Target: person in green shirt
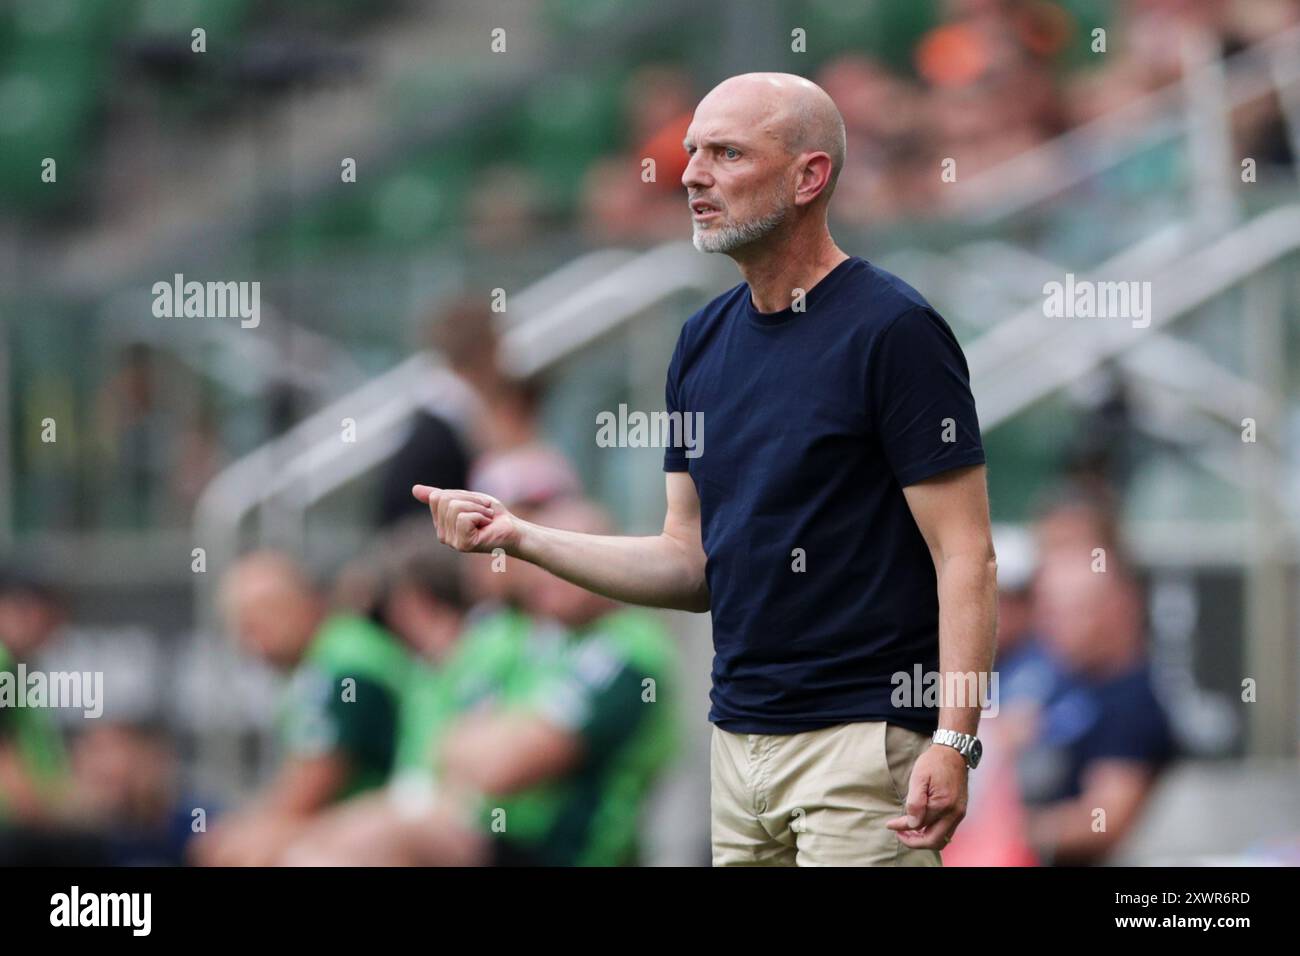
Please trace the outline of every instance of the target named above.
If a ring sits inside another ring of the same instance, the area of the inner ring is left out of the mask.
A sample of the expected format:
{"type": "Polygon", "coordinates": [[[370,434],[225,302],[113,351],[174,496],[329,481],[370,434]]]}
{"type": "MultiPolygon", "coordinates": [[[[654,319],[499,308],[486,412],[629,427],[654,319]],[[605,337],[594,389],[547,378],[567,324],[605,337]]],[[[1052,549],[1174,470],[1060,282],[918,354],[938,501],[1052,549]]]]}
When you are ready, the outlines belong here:
{"type": "Polygon", "coordinates": [[[383,784],[392,770],[401,700],[411,668],[411,657],[400,641],[374,619],[353,613],[332,613],[305,573],[290,557],[266,550],[242,558],[223,580],[221,604],[243,648],[289,676],[277,717],[277,731],[284,758],[273,779],[245,809],[223,820],[194,844],[194,862],[210,865],[264,865],[273,861],[311,819],[329,805],[383,784]]]}
{"type": "MultiPolygon", "coordinates": [[[[329,809],[302,835],[287,858],[320,855],[322,848],[339,844],[366,847],[356,862],[368,861],[375,846],[389,839],[401,842],[398,797],[432,786],[432,766],[438,740],[457,716],[490,699],[526,658],[532,622],[518,607],[506,575],[486,579],[500,588],[482,588],[488,567],[473,568],[462,556],[440,544],[428,531],[428,519],[420,518],[387,534],[376,549],[380,556],[361,559],[346,575],[350,602],[371,607],[415,653],[399,716],[393,775],[387,793],[366,793],[329,809]],[[471,593],[490,593],[492,597],[469,610],[466,606],[471,593]]],[[[492,560],[487,556],[475,556],[484,563],[492,560]]]]}
{"type": "MultiPolygon", "coordinates": [[[[459,789],[474,795],[474,828],[487,835],[482,862],[503,865],[622,865],[639,863],[640,815],[658,777],[676,752],[678,731],[674,710],[676,647],[654,613],[617,604],[528,564],[517,562],[527,606],[537,621],[561,626],[566,637],[552,653],[537,652],[538,634],[532,638],[533,655],[502,688],[494,707],[466,717],[449,728],[435,757],[440,775],[459,789]]],[[[574,501],[549,504],[536,520],[585,533],[610,533],[607,519],[595,506],[574,501]]]]}
{"type": "Polygon", "coordinates": [[[454,709],[444,691],[443,675],[450,660],[456,656],[469,614],[471,588],[465,566],[457,554],[444,547],[428,534],[427,519],[417,517],[401,522],[383,536],[372,555],[361,561],[370,580],[360,588],[364,593],[361,600],[407,647],[413,657],[398,717],[393,773],[424,765],[430,745],[454,709]]]}
{"type": "MultiPolygon", "coordinates": [[[[284,860],[296,864],[406,865],[616,865],[637,862],[640,814],[651,788],[675,751],[677,733],[671,693],[675,660],[673,644],[654,614],[624,608],[522,562],[510,563],[511,586],[529,616],[507,609],[482,619],[463,636],[439,675],[440,704],[451,717],[433,733],[427,747],[393,782],[386,801],[376,797],[335,818],[333,827],[314,827],[284,860]]],[[[593,506],[574,501],[545,507],[546,522],[593,532],[605,527],[605,519],[593,506]]]]}
{"type": "MultiPolygon", "coordinates": [[[[62,737],[49,709],[26,707],[0,707],[0,825],[46,823],[59,817],[66,793],[67,763],[62,737]]],[[[10,570],[0,571],[0,672],[17,673],[17,664],[33,655],[55,635],[65,619],[62,602],[53,588],[35,576],[10,570]]]]}

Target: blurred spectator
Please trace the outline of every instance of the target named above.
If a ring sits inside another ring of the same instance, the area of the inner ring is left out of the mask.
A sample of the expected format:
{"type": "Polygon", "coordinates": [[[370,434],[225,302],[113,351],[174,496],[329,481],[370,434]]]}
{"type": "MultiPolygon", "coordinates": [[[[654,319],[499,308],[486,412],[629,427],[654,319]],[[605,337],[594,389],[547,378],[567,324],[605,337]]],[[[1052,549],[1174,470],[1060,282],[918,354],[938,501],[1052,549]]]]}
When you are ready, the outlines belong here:
{"type": "Polygon", "coordinates": [[[1115,541],[1111,516],[1082,502],[1050,511],[1042,523],[1042,564],[1035,586],[1037,617],[1050,652],[1062,672],[1035,715],[1032,734],[1019,757],[1021,791],[1028,807],[1029,840],[1045,861],[1061,864],[1101,863],[1133,826],[1163,767],[1174,757],[1175,744],[1165,713],[1154,692],[1144,646],[1145,610],[1140,588],[1115,541]],[[1104,566],[1100,564],[1096,547],[1106,547],[1104,566]]]}
{"type": "MultiPolygon", "coordinates": [[[[577,474],[565,456],[543,439],[539,420],[542,382],[513,377],[502,365],[493,312],[479,299],[468,299],[449,312],[436,331],[436,341],[452,369],[469,384],[481,402],[471,430],[476,439],[468,486],[483,489],[504,501],[522,505],[536,504],[563,494],[578,494],[581,487],[577,474]]],[[[428,511],[411,497],[411,486],[418,483],[444,487],[464,487],[460,485],[440,485],[419,474],[400,490],[422,516],[428,511]]]]}
{"type": "Polygon", "coordinates": [[[190,520],[193,508],[210,482],[218,473],[225,462],[226,456],[221,437],[218,413],[213,400],[205,393],[201,393],[193,421],[185,424],[175,444],[174,455],[169,471],[171,496],[179,509],[178,522],[186,523],[190,520]]]}
{"type": "Polygon", "coordinates": [[[634,72],[625,86],[624,108],[629,134],[628,151],[596,161],[586,172],[583,183],[582,210],[584,232],[596,244],[680,239],[689,221],[685,190],[680,181],[688,160],[682,143],[692,118],[697,97],[688,73],[678,66],[653,63],[634,72]],[[653,179],[647,181],[647,168],[653,169],[653,179]]]}
{"type": "Polygon", "coordinates": [[[1036,626],[1033,596],[1033,583],[1039,560],[1032,533],[1006,527],[995,529],[995,546],[998,563],[998,635],[995,667],[998,675],[998,717],[1009,707],[1014,721],[1016,705],[1026,702],[1034,706],[1046,698],[1055,680],[1057,668],[1043,645],[1043,639],[1036,626]]]}
{"type": "MultiPolygon", "coordinates": [[[[418,482],[449,488],[465,487],[471,452],[462,437],[446,418],[430,409],[416,410],[408,436],[395,454],[384,465],[379,488],[378,525],[384,529],[405,518],[425,514],[427,510],[410,496],[410,487],[418,482]]],[[[440,308],[432,324],[433,346],[443,353],[451,369],[465,378],[477,391],[485,382],[495,380],[496,338],[492,328],[491,313],[481,300],[466,297],[440,308]]]]}
{"type": "Polygon", "coordinates": [[[471,486],[504,502],[512,502],[511,507],[535,507],[582,494],[581,482],[573,466],[559,450],[540,442],[533,442],[498,454],[485,456],[473,469],[471,486]]]}
{"type": "MultiPolygon", "coordinates": [[[[478,625],[464,637],[441,674],[445,704],[455,716],[426,751],[423,776],[411,767],[390,791],[389,799],[368,798],[341,809],[305,836],[285,859],[298,863],[394,864],[605,865],[635,863],[640,810],[655,778],[675,748],[675,728],[670,705],[646,694],[667,685],[673,664],[672,644],[651,614],[617,608],[613,603],[519,561],[508,572],[532,614],[561,626],[556,632],[509,611],[478,625]]],[[[598,533],[606,529],[606,518],[589,505],[570,500],[546,506],[537,515],[549,525],[598,533]]]]}
{"type": "Polygon", "coordinates": [[[107,511],[107,523],[136,528],[145,527],[158,518],[153,509],[155,489],[164,486],[168,470],[167,453],[173,428],[172,418],[164,402],[159,401],[160,364],[152,347],[134,343],[120,352],[117,370],[104,382],[94,402],[99,461],[97,466],[98,504],[107,511]]]}
{"type": "Polygon", "coordinates": [[[1083,559],[1089,561],[1102,557],[1126,563],[1126,553],[1121,536],[1117,516],[1118,500],[1111,487],[1095,475],[1081,474],[1066,484],[1048,491],[1034,505],[1034,545],[1040,565],[1059,553],[1067,560],[1083,559]]]}
{"type": "Polygon", "coordinates": [[[418,483],[447,488],[491,486],[500,499],[525,504],[580,490],[580,481],[565,457],[542,439],[538,418],[541,393],[540,383],[513,378],[502,368],[499,357],[499,339],[485,298],[466,297],[445,308],[434,330],[434,346],[445,356],[450,368],[470,386],[478,400],[478,408],[468,432],[475,437],[473,448],[467,448],[458,433],[444,418],[428,410],[420,411],[410,436],[386,468],[381,484],[380,526],[385,526],[412,515],[427,516],[427,509],[410,495],[412,486],[418,483]]]}
{"type": "Polygon", "coordinates": [[[431,742],[448,716],[442,678],[447,661],[454,654],[466,624],[468,605],[467,570],[456,552],[439,542],[427,516],[410,519],[386,535],[373,562],[377,578],[374,599],[374,615],[393,633],[400,637],[414,655],[401,703],[394,752],[393,773],[423,764],[431,742]]]}
{"type": "Polygon", "coordinates": [[[862,55],[850,54],[829,62],[814,79],[838,105],[847,127],[845,165],[838,182],[836,218],[854,226],[872,226],[908,215],[932,200],[938,157],[931,155],[935,147],[932,136],[925,135],[924,93],[915,83],[890,73],[886,67],[862,55]],[[925,175],[916,175],[919,166],[925,175]]]}
{"type": "Polygon", "coordinates": [[[1031,589],[1036,561],[1032,537],[1023,530],[995,526],[994,539],[998,565],[998,636],[995,669],[997,680],[992,696],[997,711],[983,714],[978,732],[984,743],[984,756],[978,769],[970,777],[966,817],[942,855],[944,866],[1036,866],[1037,857],[1027,841],[1025,813],[1017,778],[1015,756],[1032,730],[1037,707],[1050,691],[1059,671],[1043,649],[1034,627],[1031,589]]]}
{"type": "Polygon", "coordinates": [[[467,214],[469,239],[478,248],[497,250],[522,247],[536,241],[543,226],[544,201],[543,188],[536,174],[527,167],[516,163],[498,163],[487,168],[476,178],[469,199],[467,214]]]}
{"type": "Polygon", "coordinates": [[[222,821],[195,844],[196,860],[211,865],[256,865],[271,862],[311,817],[332,802],[382,784],[391,770],[400,702],[410,658],[397,640],[370,619],[347,613],[328,615],[325,604],[301,568],[285,555],[259,551],[240,560],[223,581],[222,606],[245,651],[292,675],[281,708],[279,732],[286,756],[276,775],[251,806],[222,821]]]}
{"type": "Polygon", "coordinates": [[[215,812],[211,802],[180,793],[176,752],[161,726],[142,724],[97,722],[77,738],[72,749],[72,775],[80,819],[102,837],[106,865],[182,865],[187,844],[194,835],[194,810],[201,807],[207,815],[215,812]]]}
{"type": "Polygon", "coordinates": [[[373,560],[377,566],[378,586],[374,596],[373,618],[390,632],[399,637],[419,660],[436,665],[451,653],[462,627],[468,603],[464,569],[456,553],[439,542],[427,514],[404,521],[389,531],[378,543],[373,560]]]}
{"type": "MultiPolygon", "coordinates": [[[[60,803],[66,798],[66,758],[62,737],[48,708],[36,707],[0,706],[0,825],[48,822],[61,815],[60,803]]],[[[56,590],[36,575],[9,569],[0,571],[0,672],[7,672],[15,682],[19,663],[26,663],[56,635],[65,620],[64,602],[56,590]]]]}

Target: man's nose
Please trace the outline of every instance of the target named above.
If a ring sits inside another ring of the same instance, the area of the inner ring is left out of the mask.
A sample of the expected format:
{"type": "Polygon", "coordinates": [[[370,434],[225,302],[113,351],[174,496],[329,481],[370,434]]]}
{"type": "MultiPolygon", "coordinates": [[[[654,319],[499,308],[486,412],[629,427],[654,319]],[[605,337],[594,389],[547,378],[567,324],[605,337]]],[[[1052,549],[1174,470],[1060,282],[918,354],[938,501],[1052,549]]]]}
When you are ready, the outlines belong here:
{"type": "Polygon", "coordinates": [[[697,151],[690,158],[681,178],[682,185],[689,189],[693,186],[708,188],[714,184],[703,156],[703,151],[697,151]]]}

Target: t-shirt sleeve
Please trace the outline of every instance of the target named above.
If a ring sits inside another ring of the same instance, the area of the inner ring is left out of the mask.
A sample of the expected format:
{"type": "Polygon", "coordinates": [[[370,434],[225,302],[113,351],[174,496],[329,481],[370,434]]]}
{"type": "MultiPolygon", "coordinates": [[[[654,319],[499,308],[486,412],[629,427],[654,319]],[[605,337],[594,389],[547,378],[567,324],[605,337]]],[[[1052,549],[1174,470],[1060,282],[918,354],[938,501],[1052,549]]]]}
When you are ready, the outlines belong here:
{"type": "Polygon", "coordinates": [[[1174,756],[1176,747],[1164,709],[1146,682],[1134,682],[1105,702],[1096,725],[1083,742],[1084,762],[1119,760],[1144,764],[1154,768],[1160,767],[1174,756]]]}
{"type": "Polygon", "coordinates": [[[985,463],[985,457],[965,358],[948,324],[933,309],[916,307],[897,317],[880,334],[868,358],[868,394],[875,430],[890,468],[901,486],[908,486],[954,468],[985,463]]]}
{"type": "Polygon", "coordinates": [[[532,698],[533,710],[553,723],[582,737],[588,760],[601,761],[616,751],[634,735],[654,703],[643,701],[643,680],[653,675],[643,673],[609,640],[598,635],[587,639],[539,684],[532,698]]]}
{"type": "Polygon", "coordinates": [[[345,754],[357,767],[382,768],[390,765],[396,736],[397,702],[386,686],[364,677],[355,677],[355,686],[345,695],[341,674],[331,678],[312,681],[310,687],[300,688],[293,701],[294,711],[286,729],[285,746],[291,755],[301,758],[314,758],[331,752],[345,754]]]}
{"type": "MultiPolygon", "coordinates": [[[[684,327],[678,339],[667,372],[665,390],[665,407],[670,415],[675,412],[684,415],[685,411],[681,406],[679,394],[679,383],[681,367],[681,360],[686,333],[684,327]]],[[[688,461],[686,457],[686,448],[679,442],[668,442],[665,447],[663,470],[667,472],[680,472],[688,470],[688,461]]]]}

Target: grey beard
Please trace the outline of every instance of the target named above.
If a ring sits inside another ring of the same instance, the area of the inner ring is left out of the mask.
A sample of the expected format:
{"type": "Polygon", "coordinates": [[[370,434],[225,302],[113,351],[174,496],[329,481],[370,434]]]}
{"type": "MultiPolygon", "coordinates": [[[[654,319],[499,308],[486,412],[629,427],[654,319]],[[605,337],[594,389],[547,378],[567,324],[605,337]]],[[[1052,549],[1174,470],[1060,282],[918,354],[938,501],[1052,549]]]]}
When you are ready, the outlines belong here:
{"type": "Polygon", "coordinates": [[[724,225],[713,229],[702,229],[697,224],[693,231],[693,244],[698,251],[712,253],[728,253],[766,237],[786,219],[787,208],[779,208],[775,211],[744,223],[724,225]]]}

